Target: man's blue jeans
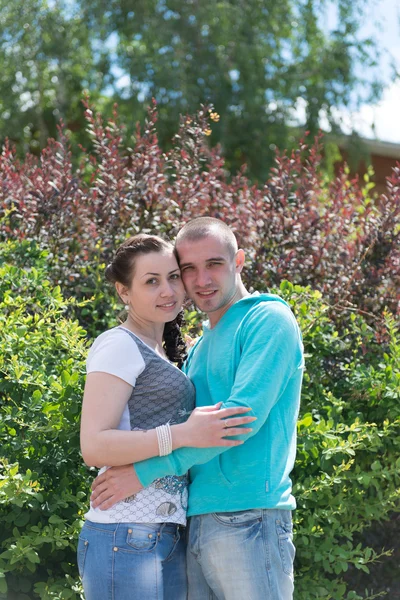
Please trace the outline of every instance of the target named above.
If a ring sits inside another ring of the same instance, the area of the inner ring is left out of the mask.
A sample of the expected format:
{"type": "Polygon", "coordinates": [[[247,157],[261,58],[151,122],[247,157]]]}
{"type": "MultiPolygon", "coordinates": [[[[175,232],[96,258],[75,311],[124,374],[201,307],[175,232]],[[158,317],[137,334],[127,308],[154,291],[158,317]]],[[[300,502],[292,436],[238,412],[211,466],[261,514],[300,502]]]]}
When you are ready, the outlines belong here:
{"type": "Polygon", "coordinates": [[[293,564],[295,549],[293,544],[291,511],[274,509],[270,510],[257,509],[230,513],[216,513],[191,517],[188,538],[188,567],[189,600],[291,600],[293,596],[293,564]]]}
{"type": "Polygon", "coordinates": [[[183,527],[171,523],[149,524],[132,523],[104,524],[86,521],[80,535],[78,545],[78,566],[83,585],[86,600],[187,600],[187,591],[185,545],[183,527]]]}

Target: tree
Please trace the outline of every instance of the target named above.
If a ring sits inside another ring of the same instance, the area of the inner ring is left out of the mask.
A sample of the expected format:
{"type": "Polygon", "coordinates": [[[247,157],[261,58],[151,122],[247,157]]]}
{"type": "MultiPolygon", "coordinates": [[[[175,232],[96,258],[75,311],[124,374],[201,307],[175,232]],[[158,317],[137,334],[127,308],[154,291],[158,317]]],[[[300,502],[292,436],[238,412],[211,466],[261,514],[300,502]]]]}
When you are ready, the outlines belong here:
{"type": "Polygon", "coordinates": [[[43,0],[16,0],[12,2],[0,1],[0,135],[3,140],[6,136],[19,144],[20,149],[36,153],[46,145],[49,136],[56,136],[56,126],[60,119],[64,120],[71,130],[81,130],[84,122],[81,101],[84,88],[92,90],[93,97],[106,85],[109,69],[107,54],[93,51],[94,41],[81,16],[77,6],[64,1],[50,2],[43,0]]]}
{"type": "Polygon", "coordinates": [[[323,109],[333,124],[334,119],[330,108],[349,103],[357,81],[354,69],[359,62],[365,67],[374,63],[374,58],[368,55],[369,40],[357,41],[358,14],[365,1],[350,2],[334,0],[331,4],[338,10],[338,27],[329,34],[321,28],[320,17],[324,2],[293,0],[250,0],[222,1],[140,0],[132,7],[129,2],[96,0],[88,9],[109,33],[118,31],[117,60],[122,72],[129,74],[129,82],[120,95],[129,109],[131,97],[156,98],[160,108],[162,144],[170,140],[180,112],[193,112],[201,102],[212,102],[222,117],[221,125],[216,126],[212,141],[221,142],[229,166],[239,167],[243,162],[249,163],[252,174],[258,178],[265,178],[267,164],[271,165],[274,147],[287,147],[292,110],[299,98],[303,98],[306,104],[307,120],[306,127],[314,132],[318,127],[319,113],[323,109]]]}
{"type": "MultiPolygon", "coordinates": [[[[4,66],[0,89],[3,107],[0,119],[0,136],[14,134],[17,121],[40,133],[43,139],[48,132],[53,133],[56,116],[64,115],[71,129],[80,113],[77,107],[83,87],[102,93],[105,107],[117,100],[126,121],[141,119],[151,96],[155,97],[159,106],[160,125],[159,129],[162,146],[168,147],[177,125],[179,113],[193,113],[201,103],[212,102],[223,118],[214,126],[211,140],[222,144],[228,167],[232,170],[247,162],[253,177],[265,180],[276,146],[283,148],[294,143],[292,128],[293,109],[300,97],[306,106],[307,128],[316,131],[321,109],[337,129],[332,108],[361,101],[360,78],[355,71],[376,64],[377,48],[370,40],[356,39],[360,23],[359,16],[369,0],[332,0],[328,5],[337,12],[337,27],[329,32],[321,26],[321,16],[327,5],[322,0],[201,0],[137,0],[133,3],[123,0],[94,0],[89,3],[76,0],[46,4],[44,0],[28,0],[21,11],[21,0],[2,8],[3,31],[0,35],[1,45],[0,66],[4,66]],[[28,110],[26,97],[33,105],[28,110]],[[11,43],[14,51],[7,50],[11,43]]],[[[363,90],[378,96],[376,82],[366,81],[363,90]]]]}

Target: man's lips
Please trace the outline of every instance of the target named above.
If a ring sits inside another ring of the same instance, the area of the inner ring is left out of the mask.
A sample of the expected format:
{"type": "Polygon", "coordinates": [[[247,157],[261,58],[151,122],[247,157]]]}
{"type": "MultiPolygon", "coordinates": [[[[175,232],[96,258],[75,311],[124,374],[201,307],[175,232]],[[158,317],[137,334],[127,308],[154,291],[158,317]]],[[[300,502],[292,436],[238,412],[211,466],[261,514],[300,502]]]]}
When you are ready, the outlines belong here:
{"type": "Polygon", "coordinates": [[[203,298],[209,298],[216,294],[217,290],[208,290],[200,291],[200,290],[196,292],[196,294],[203,298]]]}

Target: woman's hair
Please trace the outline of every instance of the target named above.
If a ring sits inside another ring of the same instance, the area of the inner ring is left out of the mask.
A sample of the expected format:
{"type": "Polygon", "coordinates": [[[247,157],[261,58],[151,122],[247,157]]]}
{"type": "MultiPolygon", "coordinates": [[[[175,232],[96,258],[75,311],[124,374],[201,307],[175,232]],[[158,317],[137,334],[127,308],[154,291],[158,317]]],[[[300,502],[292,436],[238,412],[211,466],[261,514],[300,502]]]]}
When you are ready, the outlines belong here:
{"type": "MultiPolygon", "coordinates": [[[[127,239],[117,250],[113,259],[110,264],[106,267],[105,276],[108,281],[114,284],[117,282],[122,283],[125,287],[130,287],[134,274],[136,257],[154,252],[162,252],[166,250],[173,251],[173,245],[169,242],[157,236],[144,234],[138,234],[127,239]]],[[[180,328],[183,323],[183,311],[181,311],[174,320],[165,324],[163,338],[165,351],[169,359],[180,367],[183,363],[186,357],[186,347],[181,334],[180,328]]]]}

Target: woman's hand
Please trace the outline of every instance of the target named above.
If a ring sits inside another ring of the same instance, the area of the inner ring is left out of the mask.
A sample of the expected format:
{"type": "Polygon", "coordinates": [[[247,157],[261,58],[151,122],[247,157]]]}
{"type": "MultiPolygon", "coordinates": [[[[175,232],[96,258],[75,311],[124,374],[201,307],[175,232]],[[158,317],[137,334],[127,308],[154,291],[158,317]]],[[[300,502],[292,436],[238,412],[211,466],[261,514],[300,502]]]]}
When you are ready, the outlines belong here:
{"type": "Polygon", "coordinates": [[[242,440],[234,440],[226,436],[234,436],[249,433],[253,430],[247,427],[238,427],[256,421],[256,417],[249,417],[244,415],[252,408],[244,407],[236,407],[220,409],[221,403],[211,406],[199,407],[194,410],[189,418],[185,423],[172,426],[173,443],[174,447],[190,446],[191,447],[205,447],[226,446],[231,447],[240,445],[244,443],[242,440]]]}

